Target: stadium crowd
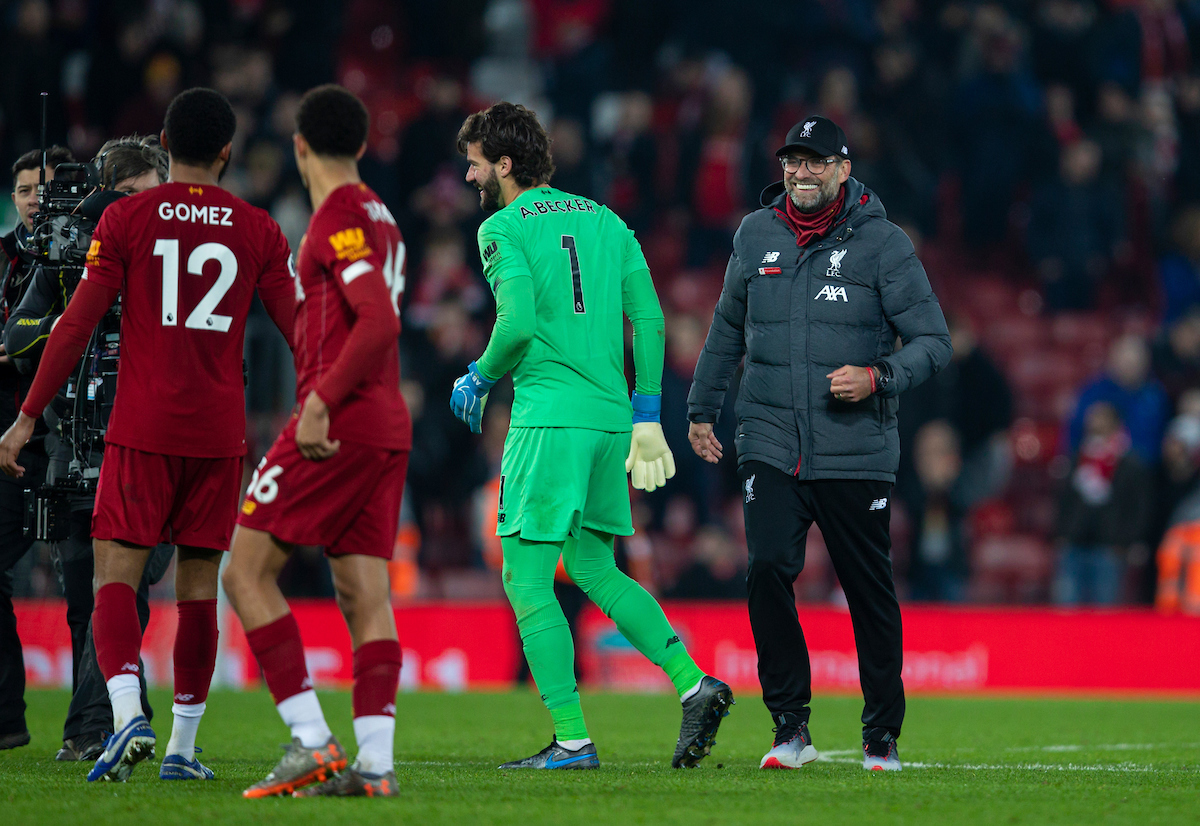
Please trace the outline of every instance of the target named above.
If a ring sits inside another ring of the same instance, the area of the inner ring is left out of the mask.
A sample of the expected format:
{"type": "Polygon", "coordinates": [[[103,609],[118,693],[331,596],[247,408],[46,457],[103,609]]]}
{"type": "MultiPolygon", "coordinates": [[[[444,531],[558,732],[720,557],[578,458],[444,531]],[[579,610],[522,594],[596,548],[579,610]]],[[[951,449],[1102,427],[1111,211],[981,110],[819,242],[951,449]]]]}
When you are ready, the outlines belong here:
{"type": "MultiPolygon", "coordinates": [[[[403,390],[414,419],[414,443],[392,577],[397,596],[499,596],[498,547],[488,528],[505,428],[503,383],[493,391],[481,437],[460,426],[444,401],[451,384],[485,343],[495,310],[473,244],[480,216],[454,138],[466,114],[501,98],[525,103],[550,125],[559,188],[608,203],[639,234],[668,320],[662,420],[679,468],[669,485],[634,501],[638,534],[619,550],[632,572],[655,592],[674,597],[743,598],[745,547],[736,467],[704,464],[687,446],[686,398],[737,224],[779,172],[770,155],[799,115],[818,111],[842,124],[854,153],[853,176],[874,190],[915,243],[949,319],[956,354],[950,368],[901,398],[902,457],[893,534],[898,588],[911,600],[1151,602],[1158,587],[1157,548],[1166,548],[1164,576],[1189,554],[1186,535],[1200,491],[1200,69],[1200,3],[1195,0],[815,0],[729,4],[715,0],[463,0],[426,4],[182,0],[117,4],[23,0],[5,5],[0,155],[11,160],[39,143],[39,89],[50,91],[49,137],[87,158],[110,136],[159,131],[167,103],[187,85],[209,84],[233,100],[240,125],[225,183],[233,193],[272,212],[295,250],[310,214],[289,146],[295,110],[302,90],[334,79],[365,99],[373,119],[362,175],[398,218],[408,255],[401,338],[403,390]]],[[[248,325],[250,469],[278,431],[295,395],[286,345],[260,307],[248,325]]],[[[332,593],[322,557],[315,553],[297,557],[284,576],[291,595],[332,593]]],[[[831,568],[815,540],[797,590],[804,600],[838,599],[831,568]]],[[[47,552],[31,553],[17,571],[17,596],[51,595],[56,587],[47,552]]],[[[716,429],[721,441],[732,440],[732,400],[716,429]]]]}

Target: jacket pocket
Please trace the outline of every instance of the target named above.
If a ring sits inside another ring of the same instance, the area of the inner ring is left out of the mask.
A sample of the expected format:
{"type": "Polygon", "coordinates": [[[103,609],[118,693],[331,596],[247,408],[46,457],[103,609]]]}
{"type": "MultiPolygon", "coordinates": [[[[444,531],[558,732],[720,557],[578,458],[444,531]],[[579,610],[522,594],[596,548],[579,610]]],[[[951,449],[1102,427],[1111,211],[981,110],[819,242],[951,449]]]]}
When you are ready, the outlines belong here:
{"type": "Polygon", "coordinates": [[[786,321],[790,319],[793,280],[790,276],[778,275],[757,275],[750,278],[747,284],[747,320],[751,322],[766,323],[786,321]]]}
{"type": "Polygon", "coordinates": [[[885,449],[885,437],[880,408],[880,399],[874,396],[857,403],[840,402],[827,393],[826,397],[812,416],[813,444],[811,449],[816,455],[833,456],[855,456],[879,453],[885,449]]]}

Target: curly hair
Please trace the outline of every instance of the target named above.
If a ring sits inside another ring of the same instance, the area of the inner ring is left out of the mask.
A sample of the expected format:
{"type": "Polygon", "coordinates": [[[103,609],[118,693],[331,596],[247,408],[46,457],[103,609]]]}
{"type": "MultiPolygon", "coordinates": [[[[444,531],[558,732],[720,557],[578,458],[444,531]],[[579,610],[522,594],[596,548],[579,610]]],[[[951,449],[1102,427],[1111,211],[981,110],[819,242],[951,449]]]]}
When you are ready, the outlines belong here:
{"type": "Polygon", "coordinates": [[[362,101],[346,89],[335,84],[325,84],[309,90],[301,99],[296,116],[296,127],[314,152],[320,155],[333,157],[354,158],[368,137],[370,121],[369,113],[362,101]]]}
{"type": "Polygon", "coordinates": [[[458,132],[457,147],[460,154],[466,155],[468,144],[480,142],[482,155],[491,163],[497,163],[504,155],[511,159],[513,166],[513,179],[522,187],[548,183],[556,169],[550,153],[550,139],[533,111],[521,105],[501,101],[485,110],[469,115],[458,132]]]}
{"type": "Polygon", "coordinates": [[[98,151],[95,160],[101,166],[102,185],[109,190],[122,181],[139,176],[150,170],[155,171],[160,183],[166,182],[168,174],[168,154],[162,149],[158,136],[145,136],[133,135],[107,141],[98,151]]]}
{"type": "Polygon", "coordinates": [[[232,142],[237,125],[236,116],[230,103],[224,95],[212,89],[199,87],[186,90],[174,98],[167,109],[164,125],[169,153],[175,161],[191,165],[208,166],[217,160],[223,148],[232,142]]]}

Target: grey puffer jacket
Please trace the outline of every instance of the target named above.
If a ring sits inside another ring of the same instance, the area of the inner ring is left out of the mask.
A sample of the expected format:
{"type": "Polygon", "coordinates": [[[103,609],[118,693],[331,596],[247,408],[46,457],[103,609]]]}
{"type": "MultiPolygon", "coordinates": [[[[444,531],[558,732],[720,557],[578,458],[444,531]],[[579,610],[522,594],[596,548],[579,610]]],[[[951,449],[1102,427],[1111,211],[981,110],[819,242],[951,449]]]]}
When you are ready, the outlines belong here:
{"type": "Polygon", "coordinates": [[[766,188],[760,197],[764,207],[744,218],[736,234],[722,290],[688,398],[690,422],[715,422],[730,380],[745,354],[746,364],[736,405],[738,424],[735,441],[739,464],[753,459],[765,462],[801,479],[866,479],[894,482],[900,454],[897,424],[898,394],[932,376],[949,362],[952,351],[945,318],[909,239],[887,216],[877,196],[851,176],[845,184],[845,206],[824,238],[799,248],[796,236],[781,216],[785,197],[782,180],[766,188]],[[859,403],[842,402],[831,396],[828,374],[844,365],[886,365],[892,376],[886,387],[859,403]],[[897,336],[904,346],[895,352],[897,336]]]}

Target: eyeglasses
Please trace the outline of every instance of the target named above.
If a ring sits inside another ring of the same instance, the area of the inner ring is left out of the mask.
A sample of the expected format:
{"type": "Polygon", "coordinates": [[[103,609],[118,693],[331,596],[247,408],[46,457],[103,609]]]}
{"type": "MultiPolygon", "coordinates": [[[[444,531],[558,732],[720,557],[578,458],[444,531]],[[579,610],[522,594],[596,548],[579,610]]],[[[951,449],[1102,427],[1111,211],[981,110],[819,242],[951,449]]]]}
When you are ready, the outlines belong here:
{"type": "Polygon", "coordinates": [[[786,156],[779,159],[784,170],[793,173],[798,173],[804,165],[813,175],[820,175],[831,165],[837,163],[839,159],[835,157],[821,158],[800,158],[792,156],[786,156]]]}

